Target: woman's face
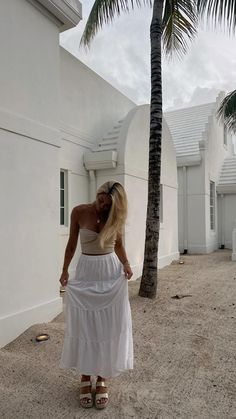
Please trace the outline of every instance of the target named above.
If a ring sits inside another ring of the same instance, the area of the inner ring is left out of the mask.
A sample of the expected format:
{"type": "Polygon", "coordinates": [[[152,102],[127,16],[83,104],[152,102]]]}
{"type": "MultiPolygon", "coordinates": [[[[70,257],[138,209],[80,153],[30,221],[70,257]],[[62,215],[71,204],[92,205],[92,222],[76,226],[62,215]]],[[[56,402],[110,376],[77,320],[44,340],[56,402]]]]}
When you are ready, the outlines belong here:
{"type": "Polygon", "coordinates": [[[98,211],[105,212],[109,212],[110,208],[111,208],[112,200],[110,196],[105,193],[101,193],[97,195],[96,202],[98,211]]]}

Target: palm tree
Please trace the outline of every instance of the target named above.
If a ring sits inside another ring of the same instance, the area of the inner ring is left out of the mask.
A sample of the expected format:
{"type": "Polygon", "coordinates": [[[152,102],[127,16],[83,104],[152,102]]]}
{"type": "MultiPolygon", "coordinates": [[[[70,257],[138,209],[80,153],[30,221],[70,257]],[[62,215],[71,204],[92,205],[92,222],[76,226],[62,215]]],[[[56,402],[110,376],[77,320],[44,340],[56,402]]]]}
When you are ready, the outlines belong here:
{"type": "MultiPolygon", "coordinates": [[[[161,40],[163,39],[164,48],[167,53],[175,50],[179,52],[186,51],[186,37],[191,39],[196,34],[196,23],[197,23],[192,0],[170,0],[154,0],[153,5],[153,15],[150,29],[151,47],[151,94],[150,117],[149,163],[148,186],[148,200],[146,226],[146,234],[144,260],[142,278],[138,295],[155,299],[157,286],[157,263],[159,232],[160,182],[161,162],[162,113],[162,98],[161,55],[162,49],[161,40]]],[[[129,6],[134,7],[134,0],[96,0],[90,13],[81,41],[85,46],[89,44],[99,28],[105,23],[111,22],[115,15],[119,15],[121,11],[129,12],[129,6]]],[[[144,4],[152,5],[151,0],[143,0],[144,4]]],[[[136,4],[140,6],[141,0],[136,0],[136,4]]]]}
{"type": "Polygon", "coordinates": [[[221,103],[217,113],[219,117],[229,130],[230,131],[236,134],[236,90],[230,92],[223,100],[221,103]]]}
{"type": "MultiPolygon", "coordinates": [[[[226,27],[229,33],[234,33],[236,25],[236,2],[229,0],[197,0],[197,5],[200,16],[204,16],[205,13],[208,18],[212,19],[215,23],[218,22],[226,27]]],[[[236,90],[234,90],[225,97],[221,103],[217,113],[218,116],[230,131],[236,133],[236,90]]]]}
{"type": "Polygon", "coordinates": [[[157,289],[157,273],[159,230],[160,184],[161,162],[162,116],[162,81],[161,70],[162,40],[165,53],[170,53],[174,51],[181,54],[187,51],[187,39],[193,39],[197,32],[198,16],[206,14],[216,19],[222,20],[218,15],[222,8],[226,12],[225,19],[232,22],[232,15],[229,13],[233,6],[234,1],[230,0],[152,0],[117,0],[95,0],[94,4],[90,13],[82,38],[81,43],[88,46],[98,30],[105,23],[111,22],[115,16],[134,8],[135,3],[139,6],[143,3],[153,7],[153,15],[150,29],[151,49],[151,92],[150,115],[149,158],[148,191],[148,197],[145,246],[143,270],[139,293],[141,297],[155,298],[157,289]]]}

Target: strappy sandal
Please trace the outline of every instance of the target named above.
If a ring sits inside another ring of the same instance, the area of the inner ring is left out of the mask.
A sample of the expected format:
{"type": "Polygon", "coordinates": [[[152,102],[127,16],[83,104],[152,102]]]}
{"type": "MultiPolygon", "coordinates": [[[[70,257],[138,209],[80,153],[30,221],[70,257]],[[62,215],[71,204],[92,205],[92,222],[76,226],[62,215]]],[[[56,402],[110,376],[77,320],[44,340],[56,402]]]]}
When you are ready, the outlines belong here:
{"type": "MultiPolygon", "coordinates": [[[[96,408],[101,409],[105,408],[107,406],[108,402],[108,394],[107,392],[105,393],[96,393],[95,396],[95,404],[96,408]],[[103,397],[105,400],[103,403],[101,400],[103,397]]],[[[97,381],[96,383],[96,387],[107,387],[104,381],[97,381]]]]}
{"type": "MultiPolygon", "coordinates": [[[[80,394],[80,405],[85,408],[89,408],[93,406],[93,404],[92,393],[90,392],[88,393],[80,394]]],[[[93,385],[92,384],[91,381],[81,381],[80,386],[80,388],[93,385]]]]}

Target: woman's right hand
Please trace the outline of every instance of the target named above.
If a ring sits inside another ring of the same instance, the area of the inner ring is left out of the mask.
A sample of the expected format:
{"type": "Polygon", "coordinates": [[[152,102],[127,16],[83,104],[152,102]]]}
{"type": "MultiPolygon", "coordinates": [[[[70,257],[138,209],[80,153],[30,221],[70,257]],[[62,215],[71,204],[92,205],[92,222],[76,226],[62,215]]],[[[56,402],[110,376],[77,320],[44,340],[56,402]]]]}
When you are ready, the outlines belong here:
{"type": "Polygon", "coordinates": [[[69,275],[68,271],[64,271],[66,272],[62,272],[61,276],[59,282],[60,280],[60,282],[63,287],[66,286],[68,281],[69,275]]]}

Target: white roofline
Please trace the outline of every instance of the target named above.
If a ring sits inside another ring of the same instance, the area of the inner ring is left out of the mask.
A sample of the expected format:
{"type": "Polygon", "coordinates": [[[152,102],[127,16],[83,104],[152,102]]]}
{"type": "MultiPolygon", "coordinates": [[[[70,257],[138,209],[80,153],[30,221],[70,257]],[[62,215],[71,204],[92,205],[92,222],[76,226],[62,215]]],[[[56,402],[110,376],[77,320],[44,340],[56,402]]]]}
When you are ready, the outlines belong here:
{"type": "Polygon", "coordinates": [[[60,29],[62,31],[75,27],[79,23],[82,18],[82,3],[78,0],[27,0],[46,16],[54,22],[60,29]]]}

